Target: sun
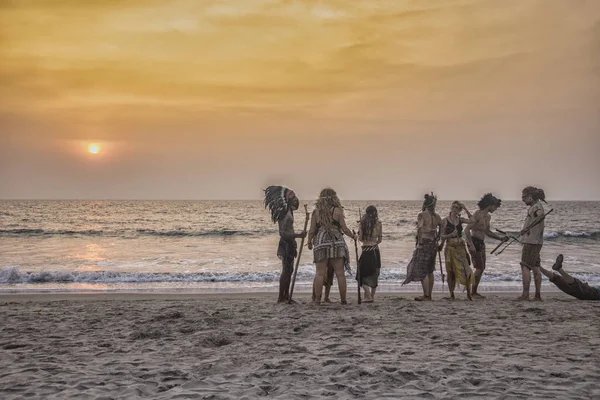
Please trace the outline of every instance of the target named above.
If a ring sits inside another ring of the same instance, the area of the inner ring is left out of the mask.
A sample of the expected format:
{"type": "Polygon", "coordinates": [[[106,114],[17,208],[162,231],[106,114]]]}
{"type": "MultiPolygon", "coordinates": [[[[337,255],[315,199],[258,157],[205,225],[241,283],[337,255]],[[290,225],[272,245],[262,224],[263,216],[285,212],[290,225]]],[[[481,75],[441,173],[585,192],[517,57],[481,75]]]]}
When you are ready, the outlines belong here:
{"type": "Polygon", "coordinates": [[[100,153],[101,149],[101,147],[97,144],[89,144],[88,149],[89,153],[94,154],[96,154],[100,153]]]}

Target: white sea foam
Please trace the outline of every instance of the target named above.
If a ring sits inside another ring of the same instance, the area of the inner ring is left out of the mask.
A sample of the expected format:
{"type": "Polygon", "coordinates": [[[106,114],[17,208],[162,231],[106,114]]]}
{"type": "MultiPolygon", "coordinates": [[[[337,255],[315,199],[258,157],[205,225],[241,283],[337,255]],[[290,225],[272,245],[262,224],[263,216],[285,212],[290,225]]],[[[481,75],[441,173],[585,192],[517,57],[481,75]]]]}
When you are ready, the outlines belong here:
{"type": "MultiPolygon", "coordinates": [[[[167,283],[172,282],[207,283],[271,283],[279,281],[280,270],[263,271],[263,272],[207,271],[172,273],[129,272],[111,271],[44,271],[36,272],[24,271],[15,265],[0,269],[0,283],[7,284],[67,283],[167,283]]],[[[486,271],[483,282],[521,282],[520,273],[503,273],[486,271]]],[[[405,269],[386,269],[381,269],[380,282],[401,283],[405,278],[405,269]]],[[[299,268],[297,278],[298,282],[311,282],[314,277],[314,265],[304,265],[299,268]]],[[[586,281],[600,282],[600,273],[572,273],[577,277],[586,281]]],[[[435,270],[436,279],[440,280],[439,270],[435,270]]],[[[354,279],[349,277],[349,282],[354,279]]]]}

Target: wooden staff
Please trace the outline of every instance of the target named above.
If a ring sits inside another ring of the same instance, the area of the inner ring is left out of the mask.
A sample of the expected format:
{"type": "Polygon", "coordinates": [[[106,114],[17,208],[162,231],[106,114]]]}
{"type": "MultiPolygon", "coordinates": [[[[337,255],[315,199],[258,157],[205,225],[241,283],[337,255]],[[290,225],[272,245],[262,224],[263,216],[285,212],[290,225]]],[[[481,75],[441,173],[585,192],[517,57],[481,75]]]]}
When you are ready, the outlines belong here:
{"type": "MultiPolygon", "coordinates": [[[[292,303],[292,297],[299,265],[306,235],[301,238],[301,243],[296,262],[295,269],[293,274],[290,292],[288,303],[292,303]]],[[[303,232],[305,234],[307,233],[307,228],[310,215],[308,211],[306,203],[304,206],[305,210],[305,215],[306,215],[303,232]]]]}
{"type": "Polygon", "coordinates": [[[442,282],[442,292],[444,291],[445,277],[445,275],[443,271],[441,255],[441,251],[439,249],[438,252],[438,257],[440,266],[440,270],[442,282]]]}
{"type": "MultiPolygon", "coordinates": [[[[502,250],[495,254],[499,255],[506,250],[506,248],[512,244],[516,241],[518,242],[521,236],[526,233],[528,232],[534,227],[540,223],[545,220],[546,216],[553,212],[553,209],[550,209],[549,211],[542,216],[539,220],[532,224],[530,226],[523,230],[523,233],[521,233],[516,237],[511,237],[512,240],[508,243],[506,245],[502,250]]],[[[490,254],[494,254],[505,242],[500,242],[491,252],[490,254]]]]}

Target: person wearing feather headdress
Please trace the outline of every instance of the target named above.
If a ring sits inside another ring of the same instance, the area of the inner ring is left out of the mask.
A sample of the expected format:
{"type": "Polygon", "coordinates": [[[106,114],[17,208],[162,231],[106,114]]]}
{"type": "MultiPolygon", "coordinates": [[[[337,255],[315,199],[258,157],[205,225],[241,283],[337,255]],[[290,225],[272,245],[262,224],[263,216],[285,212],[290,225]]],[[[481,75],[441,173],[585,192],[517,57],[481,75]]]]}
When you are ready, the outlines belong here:
{"type": "Polygon", "coordinates": [[[432,293],[434,282],[434,274],[436,263],[437,248],[436,241],[439,236],[442,221],[440,216],[435,213],[437,198],[432,193],[424,195],[424,201],[422,205],[422,212],[418,214],[417,225],[417,245],[407,269],[407,275],[405,280],[402,285],[415,281],[420,281],[423,289],[423,296],[416,297],[415,300],[420,301],[428,301],[432,300],[432,293]]]}
{"type": "Polygon", "coordinates": [[[381,266],[381,258],[379,249],[379,245],[382,241],[382,224],[378,217],[378,212],[375,206],[371,205],[366,208],[365,214],[361,219],[358,234],[358,240],[362,242],[362,251],[358,263],[358,269],[356,279],[360,279],[359,283],[365,293],[364,298],[366,303],[374,302],[374,298],[378,283],[381,266]]]}
{"type": "Polygon", "coordinates": [[[269,209],[273,223],[278,223],[280,240],[277,251],[277,255],[282,261],[282,272],[280,276],[278,302],[287,302],[289,298],[290,287],[294,260],[297,255],[297,247],[296,238],[305,238],[306,232],[296,234],[294,230],[294,220],[293,211],[297,210],[299,206],[299,200],[294,191],[283,186],[269,186],[265,191],[264,207],[269,209]]]}
{"type": "Polygon", "coordinates": [[[332,266],[338,282],[341,303],[346,305],[346,278],[343,270],[349,270],[349,251],[343,236],[345,234],[354,240],[356,238],[352,231],[346,226],[343,208],[335,190],[328,188],[321,191],[311,218],[311,225],[308,237],[308,250],[313,250],[316,267],[316,274],[313,286],[314,302],[320,305],[324,281],[328,265],[332,266]]]}

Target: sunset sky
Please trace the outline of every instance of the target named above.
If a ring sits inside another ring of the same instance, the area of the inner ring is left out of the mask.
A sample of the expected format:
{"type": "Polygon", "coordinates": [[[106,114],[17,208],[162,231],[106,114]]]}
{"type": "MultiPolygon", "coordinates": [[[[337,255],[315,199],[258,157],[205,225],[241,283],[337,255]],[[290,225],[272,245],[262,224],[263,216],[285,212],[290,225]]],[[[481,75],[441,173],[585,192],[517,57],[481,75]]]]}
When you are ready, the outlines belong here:
{"type": "Polygon", "coordinates": [[[334,187],[343,199],[419,199],[425,191],[434,191],[443,199],[476,199],[489,190],[506,199],[519,199],[522,186],[543,186],[550,200],[600,199],[600,0],[411,1],[393,0],[348,1],[239,0],[235,1],[172,0],[168,1],[136,0],[1,0],[0,9],[0,199],[257,199],[268,184],[285,184],[297,190],[301,198],[313,198],[324,185],[334,187]],[[89,153],[91,143],[99,146],[98,154],[89,153]]]}

